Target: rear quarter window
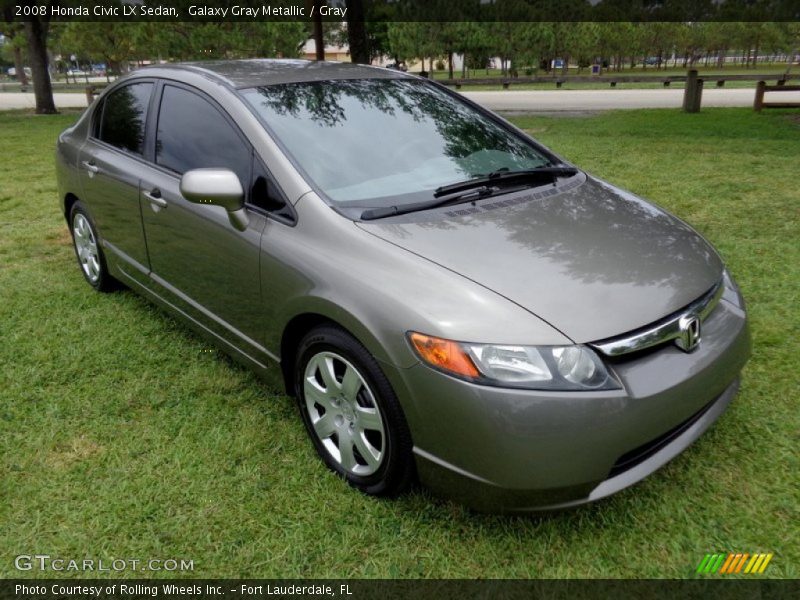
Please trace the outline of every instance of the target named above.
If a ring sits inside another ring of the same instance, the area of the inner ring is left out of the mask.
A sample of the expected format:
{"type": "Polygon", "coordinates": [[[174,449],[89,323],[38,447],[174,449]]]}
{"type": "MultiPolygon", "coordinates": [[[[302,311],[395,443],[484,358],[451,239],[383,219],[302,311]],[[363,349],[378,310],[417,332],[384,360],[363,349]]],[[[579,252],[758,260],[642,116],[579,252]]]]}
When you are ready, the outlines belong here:
{"type": "Polygon", "coordinates": [[[96,105],[94,109],[92,120],[91,131],[91,136],[98,139],[100,138],[100,132],[101,128],[104,105],[104,100],[99,100],[96,105]]]}
{"type": "Polygon", "coordinates": [[[97,136],[100,140],[120,149],[139,155],[143,154],[147,111],[154,84],[148,82],[127,85],[114,91],[105,98],[103,103],[99,131],[97,136]]]}

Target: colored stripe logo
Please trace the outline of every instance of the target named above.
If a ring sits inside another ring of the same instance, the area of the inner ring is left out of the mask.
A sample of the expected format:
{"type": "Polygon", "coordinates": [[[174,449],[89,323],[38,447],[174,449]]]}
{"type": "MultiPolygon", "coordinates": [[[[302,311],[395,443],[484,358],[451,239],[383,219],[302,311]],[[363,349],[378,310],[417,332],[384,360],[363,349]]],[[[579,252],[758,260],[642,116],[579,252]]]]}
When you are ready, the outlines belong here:
{"type": "Polygon", "coordinates": [[[696,573],[701,574],[734,574],[738,573],[751,574],[763,574],[771,560],[774,553],[758,553],[754,554],[742,553],[719,554],[706,554],[697,567],[696,573]]]}

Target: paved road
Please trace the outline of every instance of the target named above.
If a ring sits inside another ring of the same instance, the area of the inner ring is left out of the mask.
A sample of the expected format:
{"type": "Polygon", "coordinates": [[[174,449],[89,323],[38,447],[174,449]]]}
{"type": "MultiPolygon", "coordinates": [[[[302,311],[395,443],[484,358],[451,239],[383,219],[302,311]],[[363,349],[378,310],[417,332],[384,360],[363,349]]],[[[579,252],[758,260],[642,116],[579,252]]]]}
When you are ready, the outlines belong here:
{"type": "MultiPolygon", "coordinates": [[[[35,108],[35,98],[33,93],[0,93],[0,110],[31,108],[35,108]]],[[[58,108],[85,108],[87,104],[85,93],[73,93],[62,92],[53,94],[55,103],[58,108]]]]}
{"type": "MultiPolygon", "coordinates": [[[[649,108],[678,108],[682,105],[683,89],[655,89],[633,90],[618,89],[614,90],[590,90],[484,91],[464,92],[465,96],[493,110],[516,112],[590,111],[597,110],[649,108]]],[[[752,106],[755,89],[740,89],[706,89],[703,93],[702,106],[707,107],[752,106]]],[[[0,93],[0,110],[35,107],[34,96],[30,93],[0,93]]],[[[53,94],[58,108],[86,107],[85,95],[81,93],[60,93],[53,94]]],[[[800,92],[782,92],[778,94],[767,94],[767,101],[800,102],[800,92]]]]}

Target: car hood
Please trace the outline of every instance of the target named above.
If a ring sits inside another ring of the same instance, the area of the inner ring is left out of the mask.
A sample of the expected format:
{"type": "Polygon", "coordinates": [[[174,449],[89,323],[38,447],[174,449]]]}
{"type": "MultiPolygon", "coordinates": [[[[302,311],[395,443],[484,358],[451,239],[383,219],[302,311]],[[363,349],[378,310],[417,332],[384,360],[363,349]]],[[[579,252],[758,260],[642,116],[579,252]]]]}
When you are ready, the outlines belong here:
{"type": "MultiPolygon", "coordinates": [[[[372,222],[358,222],[358,226],[378,237],[436,263],[490,289],[538,316],[577,343],[601,340],[645,326],[688,305],[721,280],[723,265],[715,250],[688,225],[659,208],[609,184],[580,173],[557,187],[539,188],[480,201],[475,206],[466,204],[372,222]]],[[[499,343],[503,340],[465,340],[499,343]]]]}

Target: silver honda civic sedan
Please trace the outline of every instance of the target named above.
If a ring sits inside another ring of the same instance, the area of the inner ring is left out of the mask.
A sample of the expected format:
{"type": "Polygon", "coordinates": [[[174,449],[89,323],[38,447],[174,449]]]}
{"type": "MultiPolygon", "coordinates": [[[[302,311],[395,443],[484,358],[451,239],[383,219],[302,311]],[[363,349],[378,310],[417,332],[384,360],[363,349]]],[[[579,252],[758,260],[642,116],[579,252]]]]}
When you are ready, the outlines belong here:
{"type": "Polygon", "coordinates": [[[141,69],[110,86],[58,140],[56,159],[60,199],[83,277],[98,292],[125,286],[166,308],[232,356],[295,397],[313,445],[328,467],[367,494],[396,496],[418,480],[439,493],[485,511],[524,511],[563,508],[601,499],[644,478],[684,450],[720,416],[736,393],[740,373],[750,354],[750,341],[743,299],[717,252],[690,226],[661,209],[573,166],[503,119],[435,83],[396,70],[297,60],[249,60],[167,65],[141,69]]]}

